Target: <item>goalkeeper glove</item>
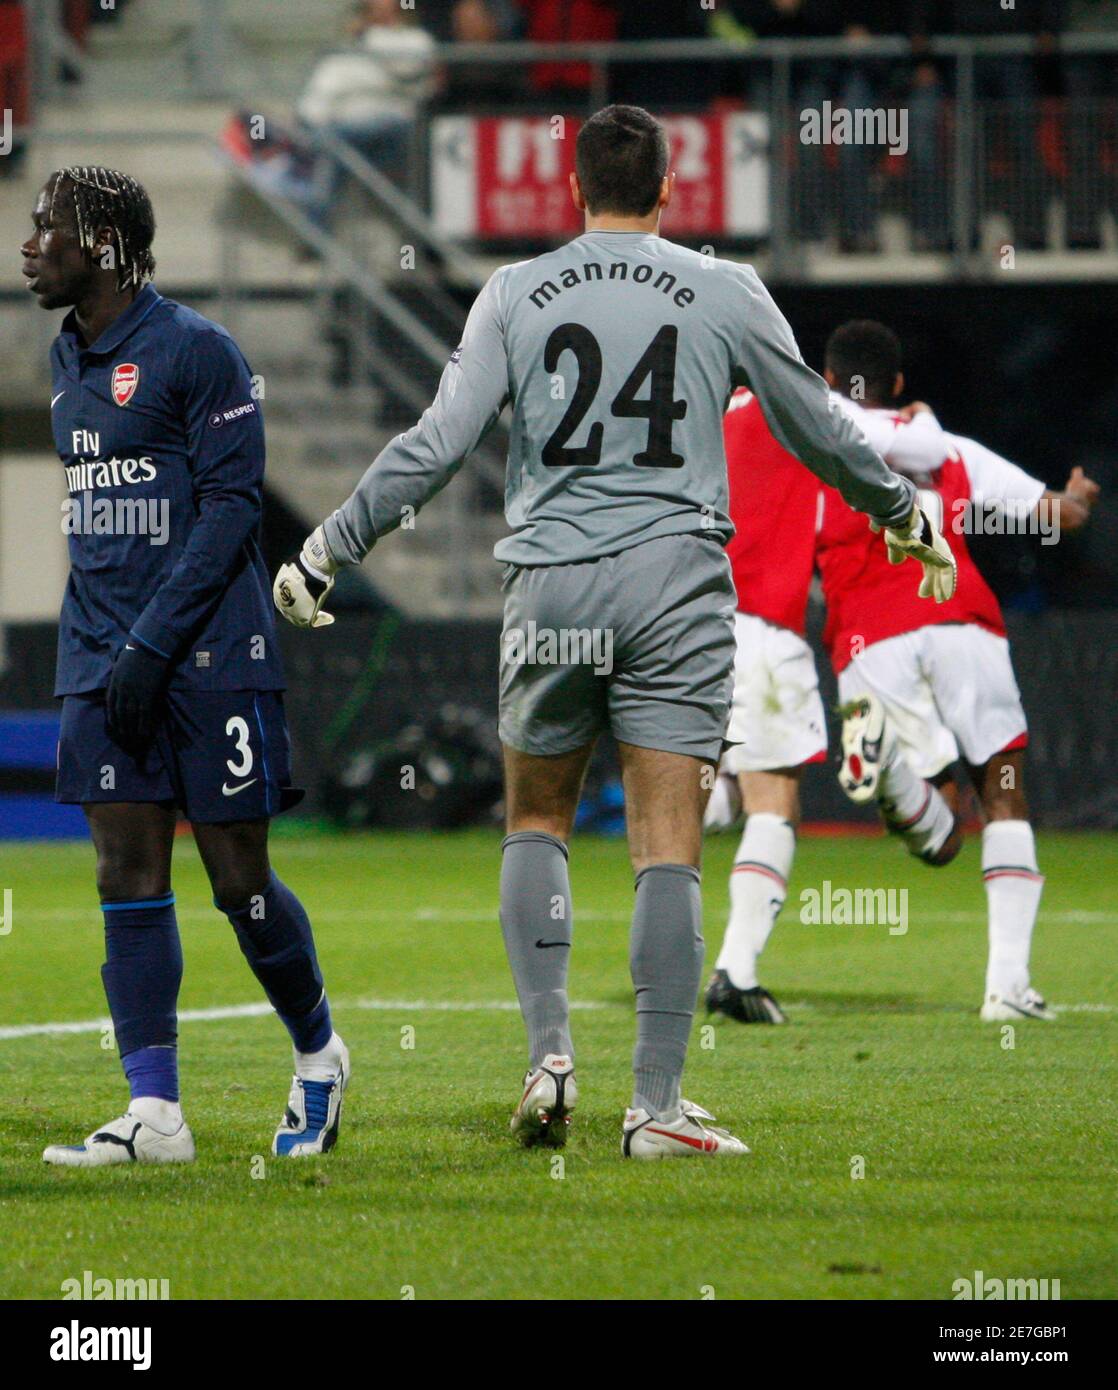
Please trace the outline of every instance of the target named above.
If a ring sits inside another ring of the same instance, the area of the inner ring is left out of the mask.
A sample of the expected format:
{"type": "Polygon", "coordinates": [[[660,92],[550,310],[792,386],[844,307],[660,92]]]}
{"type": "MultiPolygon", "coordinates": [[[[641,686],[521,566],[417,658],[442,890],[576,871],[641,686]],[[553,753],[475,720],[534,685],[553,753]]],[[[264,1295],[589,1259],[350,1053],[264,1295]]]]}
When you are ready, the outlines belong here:
{"type": "Polygon", "coordinates": [[[933,597],[937,603],[945,602],[954,595],[957,575],[955,559],[945,539],[926,514],[916,505],[904,527],[882,527],[877,522],[870,522],[875,532],[883,529],[889,562],[898,565],[909,557],[917,559],[923,567],[923,576],[917,592],[921,598],[933,597]]]}
{"type": "Polygon", "coordinates": [[[106,695],[106,715],[108,731],[115,742],[126,751],[134,755],[142,754],[154,736],[158,700],[169,669],[169,662],[148,649],[127,642],[114,662],[106,695]]]}
{"type": "Polygon", "coordinates": [[[273,587],[274,605],[286,619],[297,627],[322,627],[334,623],[334,617],[322,608],[335,582],[334,577],[338,567],[326,545],[321,525],[304,542],[301,552],[284,563],[277,572],[273,587]]]}

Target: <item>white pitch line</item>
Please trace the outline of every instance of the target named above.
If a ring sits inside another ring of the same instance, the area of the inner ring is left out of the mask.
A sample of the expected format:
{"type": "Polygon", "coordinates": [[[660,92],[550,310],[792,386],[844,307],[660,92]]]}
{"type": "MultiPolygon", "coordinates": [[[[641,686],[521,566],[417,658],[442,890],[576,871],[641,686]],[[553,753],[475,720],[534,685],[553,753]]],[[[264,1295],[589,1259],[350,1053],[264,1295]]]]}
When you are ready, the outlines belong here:
{"type": "MultiPolygon", "coordinates": [[[[520,1008],[516,1001],[399,1000],[359,999],[331,1003],[331,1010],[352,1010],[398,1012],[517,1012],[520,1008]]],[[[106,1017],[87,1020],[4,1026],[0,1028],[0,1041],[18,1039],[35,1036],[97,1033],[112,1027],[111,1019],[106,1017]]],[[[247,1004],[183,1011],[178,1014],[178,1022],[205,1022],[270,1015],[274,1011],[268,1002],[255,1002],[247,1004]]],[[[599,1001],[571,1002],[571,1011],[596,1011],[610,1006],[599,1001]]]]}
{"type": "MultiPolygon", "coordinates": [[[[331,1009],[390,1012],[516,1012],[520,1006],[512,1000],[482,1001],[383,1000],[370,998],[331,1003],[331,1009]]],[[[4,1026],[0,1028],[0,1041],[20,1039],[35,1036],[52,1036],[97,1033],[112,1027],[111,1018],[4,1026]]],[[[178,1016],[180,1022],[205,1022],[265,1016],[274,1012],[266,1001],[247,1004],[183,1011],[178,1016]]],[[[1100,1003],[1053,1004],[1056,1013],[1118,1013],[1118,1006],[1100,1003]]],[[[570,1010],[582,1012],[603,1010],[615,1006],[599,1001],[571,1002],[570,1010]]],[[[784,1003],[785,1010],[812,1012],[817,1006],[805,1001],[784,1003]]],[[[858,1013],[856,1006],[850,1012],[858,1013]]]]}
{"type": "MultiPolygon", "coordinates": [[[[425,907],[413,908],[385,908],[370,906],[368,910],[328,909],[312,912],[312,923],[400,921],[419,923],[454,923],[497,922],[497,909],[470,909],[425,907]]],[[[1068,909],[1041,914],[1038,924],[1107,925],[1118,924],[1118,915],[1105,911],[1068,909]]],[[[79,922],[84,912],[64,908],[19,909],[18,902],[13,909],[13,918],[17,926],[20,919],[37,922],[79,922]]],[[[986,923],[987,915],[983,910],[969,911],[921,912],[910,914],[920,922],[947,924],[986,923]]],[[[217,909],[179,905],[176,910],[178,919],[221,924],[223,916],[217,909]]],[[[576,910],[576,919],[583,922],[629,922],[632,912],[600,912],[576,910]]],[[[787,926],[795,923],[795,905],[790,903],[779,921],[787,926]]],[[[91,907],[84,911],[85,918],[96,915],[98,909],[91,907]]]]}

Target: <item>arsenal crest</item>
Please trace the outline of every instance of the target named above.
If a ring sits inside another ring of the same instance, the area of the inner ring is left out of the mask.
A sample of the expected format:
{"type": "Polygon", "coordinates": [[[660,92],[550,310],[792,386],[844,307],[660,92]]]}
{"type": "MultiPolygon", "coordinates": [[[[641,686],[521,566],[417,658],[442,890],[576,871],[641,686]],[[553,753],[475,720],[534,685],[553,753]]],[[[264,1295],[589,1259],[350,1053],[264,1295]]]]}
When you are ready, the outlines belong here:
{"type": "Polygon", "coordinates": [[[116,405],[124,407],[132,397],[137,389],[139,378],[139,366],[132,363],[123,363],[114,367],[111,380],[111,393],[116,405]]]}

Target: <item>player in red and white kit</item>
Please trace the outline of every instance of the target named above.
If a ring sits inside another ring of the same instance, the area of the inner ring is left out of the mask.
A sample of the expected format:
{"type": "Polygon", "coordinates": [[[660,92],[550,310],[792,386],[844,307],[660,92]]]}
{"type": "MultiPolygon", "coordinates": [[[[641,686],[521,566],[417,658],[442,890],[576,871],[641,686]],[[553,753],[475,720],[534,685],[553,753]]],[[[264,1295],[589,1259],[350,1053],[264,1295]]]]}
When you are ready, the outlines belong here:
{"type": "MultiPolygon", "coordinates": [[[[734,693],[728,736],[731,746],[723,757],[704,823],[709,831],[734,825],[744,807],[747,819],[730,878],[731,915],[706,996],[707,1008],[743,1022],[782,1023],[787,1020],[774,998],[757,980],[757,964],[786,896],[800,813],[799,785],[805,766],[824,761],[828,744],[813,655],[804,635],[821,495],[819,479],[776,441],[752,392],[738,389],[731,398],[723,424],[734,535],[727,548],[736,588],[734,693]]],[[[872,444],[883,457],[922,461],[929,424],[923,417],[872,423],[872,444]]]]}
{"type": "MultiPolygon", "coordinates": [[[[1099,489],[1076,468],[1060,494],[975,441],[943,432],[924,407],[919,439],[927,457],[885,458],[918,483],[921,506],[941,528],[956,558],[957,584],[953,598],[935,606],[913,603],[882,543],[831,488],[824,487],[816,554],[828,610],[824,636],[838,679],[844,714],[841,785],[854,802],[876,800],[888,828],[900,835],[909,851],[933,866],[949,863],[962,843],[956,820],[959,792],[950,766],[962,756],[984,811],[982,865],[988,901],[989,952],[982,1017],[987,1020],[1054,1017],[1028,979],[1030,946],[1042,889],[1023,785],[1027,725],[1011,663],[1000,606],[969,555],[965,537],[970,518],[992,506],[1016,522],[1073,531],[1086,521],[1099,489]]],[[[888,328],[870,321],[854,321],[836,330],[827,345],[824,376],[868,435],[906,418],[891,405],[903,388],[899,340],[888,328]]]]}

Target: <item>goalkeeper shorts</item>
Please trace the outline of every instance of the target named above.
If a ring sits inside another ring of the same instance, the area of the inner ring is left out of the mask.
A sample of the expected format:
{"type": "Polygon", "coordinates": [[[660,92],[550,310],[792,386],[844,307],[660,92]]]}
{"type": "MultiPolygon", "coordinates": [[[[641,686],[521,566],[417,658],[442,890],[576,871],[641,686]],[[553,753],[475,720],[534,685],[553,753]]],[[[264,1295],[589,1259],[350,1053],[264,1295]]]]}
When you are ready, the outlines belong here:
{"type": "Polygon", "coordinates": [[[504,744],[541,757],[575,751],[608,730],[618,741],[718,762],[726,733],[733,680],[735,594],[728,560],[718,539],[689,533],[657,538],[606,557],[567,565],[506,568],[500,679],[500,735],[504,744]]]}

